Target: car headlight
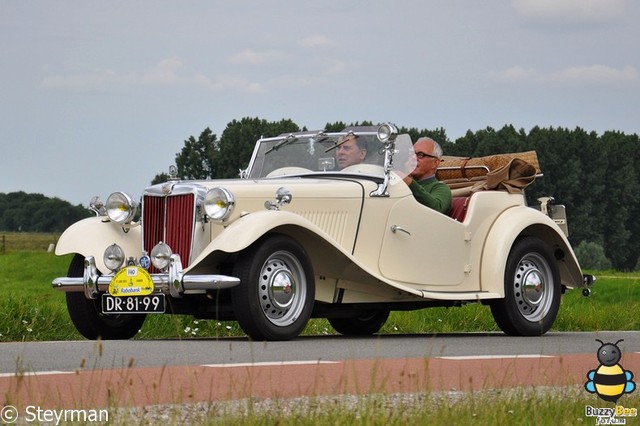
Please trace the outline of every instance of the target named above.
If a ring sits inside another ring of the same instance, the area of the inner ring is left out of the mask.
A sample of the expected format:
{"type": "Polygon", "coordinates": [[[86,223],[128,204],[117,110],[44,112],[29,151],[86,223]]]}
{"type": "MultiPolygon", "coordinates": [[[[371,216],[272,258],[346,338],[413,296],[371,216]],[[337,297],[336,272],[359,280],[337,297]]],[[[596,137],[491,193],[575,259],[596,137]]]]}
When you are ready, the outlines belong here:
{"type": "Polygon", "coordinates": [[[115,192],[109,196],[105,205],[108,217],[113,221],[117,223],[130,223],[133,219],[137,211],[138,203],[129,195],[123,192],[115,192]]]}
{"type": "Polygon", "coordinates": [[[106,267],[110,270],[115,272],[120,269],[123,264],[125,259],[125,255],[124,251],[121,247],[116,244],[112,244],[111,246],[107,247],[103,255],[103,260],[106,267]]]}
{"type": "Polygon", "coordinates": [[[394,124],[390,123],[380,125],[377,132],[378,139],[382,142],[385,143],[394,141],[398,134],[398,128],[394,124]]]}
{"type": "Polygon", "coordinates": [[[235,201],[232,193],[224,188],[217,187],[209,190],[205,196],[204,201],[204,207],[206,215],[212,220],[217,221],[222,221],[228,218],[233,211],[235,205],[235,201]]]}
{"type": "Polygon", "coordinates": [[[151,262],[157,269],[162,270],[166,269],[169,265],[172,252],[171,248],[163,242],[159,242],[156,246],[153,247],[150,254],[151,262]]]}

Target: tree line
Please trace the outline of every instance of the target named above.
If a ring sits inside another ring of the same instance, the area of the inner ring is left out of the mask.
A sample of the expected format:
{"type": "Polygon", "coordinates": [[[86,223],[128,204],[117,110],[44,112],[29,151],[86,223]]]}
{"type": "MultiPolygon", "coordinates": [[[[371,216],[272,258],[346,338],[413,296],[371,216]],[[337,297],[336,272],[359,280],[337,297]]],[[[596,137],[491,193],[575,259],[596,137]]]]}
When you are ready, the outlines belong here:
{"type": "MultiPolygon", "coordinates": [[[[490,127],[476,131],[469,131],[463,136],[451,142],[443,128],[425,129],[401,127],[400,132],[409,134],[414,142],[421,136],[432,137],[441,144],[446,155],[472,157],[536,150],[543,175],[525,190],[529,205],[536,205],[538,197],[553,196],[557,203],[566,205],[570,237],[573,246],[582,251],[582,257],[602,254],[613,268],[625,271],[637,268],[640,255],[640,166],[640,141],[637,134],[629,135],[616,131],[607,131],[601,135],[581,129],[535,127],[528,132],[507,125],[497,130],[490,127]]],[[[174,157],[180,179],[218,179],[238,177],[239,171],[247,167],[256,141],[260,138],[305,130],[341,131],[348,125],[343,122],[327,123],[323,129],[307,129],[288,119],[272,122],[258,118],[247,117],[229,122],[219,138],[210,128],[204,129],[198,137],[190,136],[174,157]]],[[[91,214],[84,207],[72,205],[56,198],[49,199],[39,194],[16,193],[0,194],[0,231],[60,232],[72,223],[91,214]]],[[[150,183],[164,182],[169,176],[165,173],[158,173],[150,183]]],[[[347,124],[355,126],[373,125],[369,120],[347,124]]]]}
{"type": "MultiPolygon", "coordinates": [[[[640,142],[637,134],[629,135],[615,131],[608,131],[601,135],[581,129],[535,127],[527,132],[508,124],[497,130],[490,127],[474,132],[470,130],[463,136],[451,142],[443,128],[427,129],[400,127],[400,132],[409,134],[414,142],[421,136],[430,136],[441,144],[446,155],[469,157],[478,157],[501,153],[536,151],[543,176],[526,189],[527,203],[536,206],[538,197],[553,196],[557,203],[566,205],[570,237],[573,245],[582,249],[584,257],[602,251],[613,268],[626,271],[637,268],[640,255],[640,167],[640,142]]],[[[184,147],[174,156],[179,176],[186,179],[234,178],[248,165],[255,143],[259,138],[311,129],[301,127],[288,118],[273,123],[259,118],[246,117],[229,123],[219,138],[210,128],[204,129],[197,139],[193,135],[184,141],[184,147]]],[[[348,125],[344,122],[326,123],[323,130],[330,132],[342,131],[348,125]]],[[[168,176],[162,172],[153,179],[153,183],[164,182],[168,176]]],[[[373,125],[369,120],[347,124],[351,126],[373,125]]]]}
{"type": "Polygon", "coordinates": [[[52,233],[61,232],[75,222],[91,215],[87,208],[80,205],[75,206],[66,201],[56,198],[51,198],[35,193],[29,194],[21,191],[9,193],[0,193],[0,230],[10,232],[31,232],[52,233]]]}

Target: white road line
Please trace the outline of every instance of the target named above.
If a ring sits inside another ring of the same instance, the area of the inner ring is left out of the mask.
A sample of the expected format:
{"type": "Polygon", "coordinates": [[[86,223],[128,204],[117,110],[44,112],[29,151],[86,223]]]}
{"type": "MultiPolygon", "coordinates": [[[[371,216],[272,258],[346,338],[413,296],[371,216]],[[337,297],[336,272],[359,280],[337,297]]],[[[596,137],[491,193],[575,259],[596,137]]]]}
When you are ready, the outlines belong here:
{"type": "Polygon", "coordinates": [[[37,372],[12,373],[0,373],[0,377],[15,377],[34,376],[55,375],[68,374],[72,374],[75,372],[71,371],[39,371],[37,372]]]}
{"type": "Polygon", "coordinates": [[[203,367],[220,368],[247,367],[264,366],[281,366],[304,365],[334,364],[340,363],[333,361],[325,361],[313,360],[311,361],[293,361],[271,362],[240,363],[218,364],[206,364],[202,365],[203,367]]]}
{"type": "Polygon", "coordinates": [[[545,355],[534,355],[524,354],[522,355],[493,355],[471,356],[453,356],[437,357],[435,358],[450,360],[476,360],[499,359],[519,359],[542,358],[552,358],[555,356],[545,355]]]}

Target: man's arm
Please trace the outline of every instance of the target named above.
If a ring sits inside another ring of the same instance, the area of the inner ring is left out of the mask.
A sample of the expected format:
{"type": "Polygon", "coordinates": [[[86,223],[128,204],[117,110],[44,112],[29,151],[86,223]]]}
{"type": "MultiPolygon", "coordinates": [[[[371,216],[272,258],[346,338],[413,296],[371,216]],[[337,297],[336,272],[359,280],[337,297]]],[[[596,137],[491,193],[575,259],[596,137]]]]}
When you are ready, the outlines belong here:
{"type": "Polygon", "coordinates": [[[449,187],[445,184],[434,179],[427,180],[426,182],[420,183],[412,179],[409,185],[409,187],[417,201],[422,204],[435,210],[445,214],[449,213],[451,206],[452,193],[449,187]]]}

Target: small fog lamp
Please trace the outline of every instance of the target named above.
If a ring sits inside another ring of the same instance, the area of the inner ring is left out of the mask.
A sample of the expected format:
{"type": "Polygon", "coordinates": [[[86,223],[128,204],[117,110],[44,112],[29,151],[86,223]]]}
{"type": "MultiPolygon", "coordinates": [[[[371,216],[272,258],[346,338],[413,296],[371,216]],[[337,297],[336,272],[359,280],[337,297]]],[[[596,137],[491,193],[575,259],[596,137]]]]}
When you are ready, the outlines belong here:
{"type": "Polygon", "coordinates": [[[120,269],[123,264],[125,259],[125,255],[124,251],[121,247],[114,243],[106,249],[103,256],[103,260],[106,267],[110,270],[115,272],[120,269]]]}
{"type": "Polygon", "coordinates": [[[155,246],[153,248],[150,254],[151,262],[157,269],[161,270],[165,270],[169,265],[172,252],[171,248],[167,244],[160,242],[155,246]]]}

